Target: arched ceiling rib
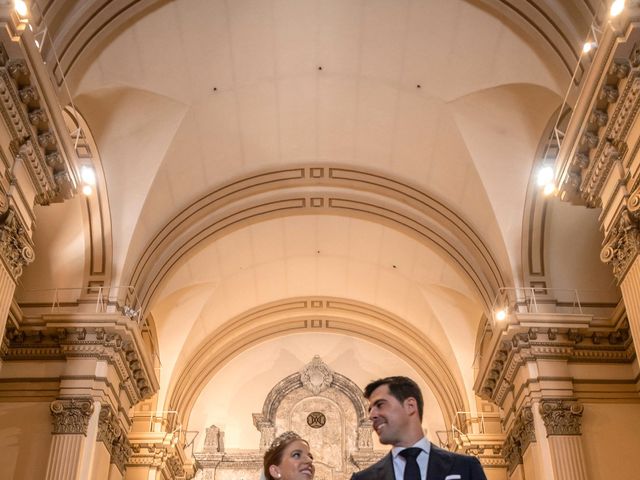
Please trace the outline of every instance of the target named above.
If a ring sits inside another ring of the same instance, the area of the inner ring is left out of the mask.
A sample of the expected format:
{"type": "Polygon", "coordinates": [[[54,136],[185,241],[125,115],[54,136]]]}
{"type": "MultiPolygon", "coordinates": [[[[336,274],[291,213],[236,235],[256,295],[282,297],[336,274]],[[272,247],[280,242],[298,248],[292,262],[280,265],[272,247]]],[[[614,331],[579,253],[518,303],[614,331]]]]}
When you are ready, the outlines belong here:
{"type": "Polygon", "coordinates": [[[318,297],[292,299],[261,306],[229,321],[203,342],[197,353],[183,362],[169,389],[166,406],[169,410],[177,410],[180,422],[187,424],[194,404],[201,391],[218,369],[243,350],[274,337],[312,331],[317,333],[334,332],[365,339],[382,346],[402,358],[418,372],[435,394],[447,424],[453,424],[456,411],[467,411],[468,403],[461,387],[459,373],[452,370],[430,343],[427,337],[395,316],[370,306],[343,299],[335,299],[318,297]]]}
{"type": "Polygon", "coordinates": [[[234,182],[195,202],[170,221],[145,250],[132,270],[129,283],[136,288],[146,310],[165,276],[192,249],[202,242],[208,242],[243,225],[280,215],[288,215],[334,213],[374,219],[404,231],[434,247],[453,262],[469,278],[488,312],[499,288],[505,286],[509,275],[500,265],[505,259],[496,259],[481,237],[456,213],[435,199],[406,184],[368,172],[325,166],[316,166],[267,172],[234,182]]]}
{"type": "MultiPolygon", "coordinates": [[[[45,45],[43,53],[54,77],[60,86],[64,77],[71,76],[84,57],[93,55],[100,43],[121,29],[139,15],[165,4],[168,0],[87,0],[70,4],[62,0],[38,0],[33,11],[34,23],[40,30],[46,27],[52,45],[45,45]]],[[[564,11],[547,1],[502,0],[498,1],[472,0],[471,3],[478,4],[522,28],[532,44],[542,41],[544,46],[563,66],[565,75],[570,77],[577,59],[577,54],[593,17],[602,9],[602,1],[579,0],[571,11],[565,4],[564,11]]]]}

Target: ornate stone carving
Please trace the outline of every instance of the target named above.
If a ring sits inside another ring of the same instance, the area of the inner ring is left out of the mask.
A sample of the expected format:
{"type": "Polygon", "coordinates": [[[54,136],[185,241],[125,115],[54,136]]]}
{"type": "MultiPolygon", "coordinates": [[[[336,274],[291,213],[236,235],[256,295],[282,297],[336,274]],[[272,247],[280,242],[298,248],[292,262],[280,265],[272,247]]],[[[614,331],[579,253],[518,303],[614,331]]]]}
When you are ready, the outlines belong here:
{"type": "Polygon", "coordinates": [[[317,355],[313,357],[312,361],[303,368],[300,373],[300,378],[302,385],[316,395],[330,387],[333,381],[333,372],[317,355]]]}
{"type": "Polygon", "coordinates": [[[87,432],[88,423],[94,409],[93,403],[90,398],[74,398],[70,399],[61,399],[53,401],[50,406],[51,413],[53,417],[53,434],[82,434],[86,436],[87,432]]]}
{"type": "MultiPolygon", "coordinates": [[[[628,269],[637,255],[640,249],[640,233],[637,222],[631,216],[629,210],[625,209],[621,213],[617,223],[611,230],[607,238],[606,244],[601,251],[600,256],[601,261],[612,265],[614,275],[619,282],[622,281],[628,269]]],[[[635,204],[636,200],[632,199],[634,206],[634,212],[638,210],[635,204]]]]}
{"type": "Polygon", "coordinates": [[[505,461],[508,469],[509,475],[511,475],[518,465],[523,463],[521,448],[520,444],[517,440],[513,435],[509,435],[506,439],[503,446],[502,450],[502,454],[505,461]]]}
{"type": "Polygon", "coordinates": [[[547,435],[581,435],[581,419],[583,411],[583,406],[577,402],[572,401],[556,400],[553,401],[547,400],[540,403],[540,411],[547,431],[547,435]]]}
{"type": "Polygon", "coordinates": [[[628,324],[624,319],[620,324],[607,330],[586,328],[555,328],[533,328],[513,327],[504,332],[501,341],[495,345],[482,375],[478,379],[477,390],[482,398],[492,401],[500,406],[516,380],[517,374],[522,366],[538,357],[574,360],[584,360],[584,359],[626,363],[632,360],[634,353],[633,346],[630,340],[628,324]]]}
{"type": "Polygon", "coordinates": [[[109,463],[115,464],[119,471],[124,475],[126,463],[127,464],[132,453],[132,449],[131,445],[129,441],[125,435],[121,435],[120,437],[115,440],[112,445],[111,454],[111,462],[109,463]]]}
{"type": "MultiPolygon", "coordinates": [[[[35,253],[25,229],[21,224],[12,208],[8,206],[8,210],[0,225],[0,254],[15,281],[22,275],[23,267],[34,261],[35,253]]],[[[5,201],[1,202],[6,205],[5,201]]]]}
{"type": "Polygon", "coordinates": [[[531,443],[536,441],[533,413],[530,407],[524,407],[521,411],[514,424],[513,432],[519,443],[523,455],[531,443]]]}
{"type": "Polygon", "coordinates": [[[206,431],[205,439],[203,447],[203,452],[208,453],[224,452],[224,434],[216,425],[211,425],[206,431]]]}
{"type": "Polygon", "coordinates": [[[97,441],[104,443],[110,453],[111,453],[114,442],[116,442],[122,436],[123,432],[113,411],[108,405],[102,405],[99,415],[97,441]]]}
{"type": "Polygon", "coordinates": [[[136,346],[137,337],[132,330],[132,321],[118,313],[103,316],[103,324],[84,327],[61,327],[59,318],[51,319],[55,326],[48,327],[41,324],[37,327],[8,328],[6,333],[7,347],[4,358],[9,360],[32,359],[46,359],[70,356],[98,357],[109,361],[120,374],[122,391],[127,394],[131,403],[136,403],[150,396],[159,387],[149,360],[145,361],[139,354],[141,346],[136,346]]]}
{"type": "Polygon", "coordinates": [[[627,77],[631,70],[631,66],[627,60],[622,59],[620,60],[615,60],[611,65],[609,71],[609,75],[615,75],[618,79],[622,79],[627,77]]]}

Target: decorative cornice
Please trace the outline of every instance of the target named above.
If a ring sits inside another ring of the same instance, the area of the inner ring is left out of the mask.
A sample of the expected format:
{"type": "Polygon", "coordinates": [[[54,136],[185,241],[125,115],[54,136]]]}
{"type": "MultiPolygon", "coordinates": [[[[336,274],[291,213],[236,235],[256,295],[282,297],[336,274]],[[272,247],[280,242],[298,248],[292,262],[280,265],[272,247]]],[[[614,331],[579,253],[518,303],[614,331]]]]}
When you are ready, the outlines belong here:
{"type": "Polygon", "coordinates": [[[53,420],[53,434],[82,434],[86,436],[87,432],[88,423],[94,409],[92,398],[71,398],[69,399],[62,399],[54,400],[50,405],[50,409],[53,420]]]}
{"type": "Polygon", "coordinates": [[[541,402],[539,409],[547,431],[547,436],[554,435],[581,435],[581,420],[584,407],[579,403],[575,401],[557,400],[545,400],[541,402]]]}
{"type": "MultiPolygon", "coordinates": [[[[138,328],[137,323],[127,317],[115,314],[105,314],[97,318],[93,318],[84,327],[81,320],[73,321],[74,326],[65,327],[61,325],[62,321],[53,319],[43,324],[21,325],[20,329],[8,325],[3,341],[3,361],[22,360],[41,360],[74,357],[98,358],[110,362],[115,368],[121,380],[121,388],[126,391],[132,404],[150,397],[158,388],[158,383],[153,370],[141,357],[141,350],[146,348],[141,339],[133,330],[138,328]]],[[[71,323],[68,319],[63,323],[71,323]]]]}
{"type": "Polygon", "coordinates": [[[65,130],[56,132],[56,127],[49,117],[45,100],[26,60],[22,58],[10,58],[0,66],[0,111],[17,150],[17,157],[23,161],[35,191],[35,202],[44,205],[54,202],[59,202],[71,197],[75,192],[71,173],[63,151],[59,146],[58,135],[70,136],[65,126],[56,126],[65,130]]]}
{"type": "MultiPolygon", "coordinates": [[[[586,328],[578,323],[575,328],[564,326],[523,327],[518,325],[510,326],[501,335],[500,340],[495,346],[490,358],[478,379],[480,383],[478,391],[481,397],[492,401],[498,405],[502,405],[506,395],[515,381],[517,373],[524,364],[537,358],[555,358],[570,361],[585,361],[609,363],[614,362],[627,363],[633,360],[635,353],[630,337],[628,324],[625,319],[617,328],[586,328]]],[[[554,316],[549,313],[549,319],[554,316]]]]}
{"type": "Polygon", "coordinates": [[[161,470],[165,470],[165,478],[172,478],[178,480],[189,480],[193,475],[185,470],[184,460],[183,457],[174,445],[165,443],[163,438],[158,438],[157,441],[139,442],[132,442],[126,446],[130,449],[129,454],[123,463],[124,467],[135,466],[145,466],[154,467],[161,470]]]}

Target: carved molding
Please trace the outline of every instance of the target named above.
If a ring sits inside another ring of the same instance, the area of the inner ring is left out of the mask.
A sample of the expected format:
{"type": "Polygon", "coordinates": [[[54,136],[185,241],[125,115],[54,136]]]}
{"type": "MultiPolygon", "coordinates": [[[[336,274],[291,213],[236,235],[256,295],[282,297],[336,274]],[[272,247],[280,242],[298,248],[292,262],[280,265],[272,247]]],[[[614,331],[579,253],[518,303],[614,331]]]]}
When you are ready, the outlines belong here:
{"type": "Polygon", "coordinates": [[[315,395],[317,395],[330,387],[333,382],[333,371],[322,361],[318,355],[315,355],[309,364],[305,365],[300,372],[300,380],[303,386],[315,395]]]}
{"type": "Polygon", "coordinates": [[[554,435],[581,435],[581,421],[584,408],[581,404],[575,401],[555,400],[545,400],[541,402],[539,409],[547,431],[547,436],[554,435]]]}
{"type": "Polygon", "coordinates": [[[516,374],[525,363],[539,358],[554,358],[572,361],[593,361],[607,363],[615,362],[626,363],[632,361],[635,356],[635,352],[630,336],[628,323],[625,319],[618,328],[598,329],[558,327],[532,327],[526,328],[517,326],[510,328],[502,334],[502,339],[496,346],[482,374],[478,377],[480,382],[478,390],[480,396],[501,406],[516,379],[516,374]]]}
{"type": "Polygon", "coordinates": [[[186,471],[183,457],[177,449],[172,445],[168,445],[163,442],[164,433],[157,441],[143,442],[132,442],[125,447],[129,449],[126,456],[122,455],[124,467],[133,466],[141,466],[154,467],[162,471],[164,474],[163,478],[169,478],[177,480],[188,480],[193,477],[193,473],[186,471]]]}
{"type": "Polygon", "coordinates": [[[511,475],[518,465],[523,463],[522,453],[521,446],[517,440],[513,435],[509,435],[506,439],[503,446],[502,451],[502,455],[506,463],[509,475],[511,475]]]}
{"type": "Polygon", "coordinates": [[[64,159],[65,155],[59,146],[58,135],[69,135],[66,126],[58,127],[65,129],[56,133],[54,123],[50,120],[45,101],[42,97],[41,92],[26,60],[21,58],[6,59],[0,67],[0,111],[11,135],[17,157],[23,161],[31,181],[35,189],[35,202],[44,205],[54,202],[59,202],[71,197],[75,193],[70,168],[64,159]]]}
{"type": "Polygon", "coordinates": [[[125,475],[124,474],[126,466],[132,453],[132,448],[130,443],[128,439],[125,435],[121,435],[120,437],[115,440],[112,445],[111,455],[111,459],[110,463],[116,465],[121,474],[125,475]]]}
{"type": "Polygon", "coordinates": [[[358,423],[357,437],[360,448],[372,448],[372,429],[371,422],[367,417],[364,397],[359,387],[346,377],[333,371],[316,355],[300,372],[290,375],[279,382],[268,394],[263,405],[262,413],[253,415],[253,423],[261,433],[260,450],[264,451],[268,448],[275,436],[275,417],[278,407],[284,398],[296,389],[305,388],[315,395],[329,388],[334,388],[346,395],[353,405],[356,412],[358,423]]]}
{"type": "Polygon", "coordinates": [[[50,409],[53,420],[53,434],[82,434],[86,436],[87,432],[88,423],[94,409],[92,398],[72,398],[70,399],[62,399],[54,400],[50,405],[50,409]]]}
{"type": "Polygon", "coordinates": [[[633,202],[633,210],[629,209],[623,209],[620,214],[616,223],[605,239],[605,245],[601,251],[600,256],[601,261],[611,265],[613,270],[614,275],[619,283],[623,280],[626,273],[637,256],[640,249],[640,231],[638,223],[634,218],[637,214],[639,206],[635,203],[640,203],[640,196],[636,190],[629,199],[633,202]]]}
{"type": "Polygon", "coordinates": [[[513,472],[518,464],[523,464],[523,456],[530,444],[536,441],[533,413],[530,407],[523,407],[515,421],[503,445],[502,454],[508,468],[509,474],[513,472]]]}
{"type": "MultiPolygon", "coordinates": [[[[140,349],[147,348],[141,341],[141,337],[135,335],[133,330],[138,328],[136,322],[123,316],[114,314],[104,314],[102,322],[94,320],[86,326],[60,327],[60,321],[57,317],[49,319],[56,326],[48,327],[41,324],[37,327],[24,325],[19,328],[8,326],[3,341],[2,361],[23,360],[42,360],[65,357],[93,357],[109,361],[118,373],[121,380],[120,387],[127,392],[131,404],[135,404],[151,396],[158,388],[158,381],[153,370],[140,356],[140,349]]],[[[75,325],[82,325],[82,321],[75,321],[75,325]]]]}
{"type": "Polygon", "coordinates": [[[5,194],[0,191],[0,255],[13,279],[16,280],[22,275],[23,268],[35,260],[35,252],[30,239],[25,228],[20,221],[13,208],[9,206],[9,202],[5,194]]]}
{"type": "Polygon", "coordinates": [[[111,407],[107,405],[103,405],[99,414],[97,441],[104,443],[108,451],[111,453],[113,444],[117,440],[122,436],[123,431],[119,424],[118,420],[111,407]]]}

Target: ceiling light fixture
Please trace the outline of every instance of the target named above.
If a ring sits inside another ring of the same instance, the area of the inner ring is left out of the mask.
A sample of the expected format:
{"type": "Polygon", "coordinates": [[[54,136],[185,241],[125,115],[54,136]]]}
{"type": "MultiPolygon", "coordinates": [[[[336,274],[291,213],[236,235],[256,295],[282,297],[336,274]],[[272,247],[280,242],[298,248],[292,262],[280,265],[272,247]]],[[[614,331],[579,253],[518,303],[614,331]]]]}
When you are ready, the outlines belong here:
{"type": "Polygon", "coordinates": [[[610,8],[610,15],[611,17],[615,17],[619,15],[624,10],[625,6],[625,0],[614,0],[610,8]]]}
{"type": "Polygon", "coordinates": [[[538,170],[537,179],[538,186],[543,187],[553,182],[554,178],[554,170],[551,166],[547,165],[543,166],[538,170]]]}
{"type": "Polygon", "coordinates": [[[506,308],[503,308],[496,310],[494,315],[496,320],[499,321],[503,321],[506,319],[507,315],[507,310],[506,308]]]}
{"type": "Polygon", "coordinates": [[[26,4],[24,0],[14,0],[14,8],[17,14],[22,17],[26,17],[28,13],[28,9],[26,4]]]}
{"type": "Polygon", "coordinates": [[[597,46],[596,42],[592,41],[588,41],[584,43],[582,51],[585,55],[586,54],[593,50],[597,46]]]}
{"type": "Polygon", "coordinates": [[[96,185],[96,181],[95,170],[90,166],[85,165],[81,167],[80,175],[82,182],[89,185],[94,186],[96,185]]]}

